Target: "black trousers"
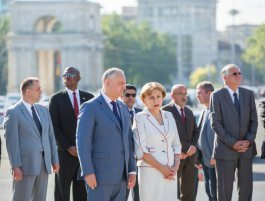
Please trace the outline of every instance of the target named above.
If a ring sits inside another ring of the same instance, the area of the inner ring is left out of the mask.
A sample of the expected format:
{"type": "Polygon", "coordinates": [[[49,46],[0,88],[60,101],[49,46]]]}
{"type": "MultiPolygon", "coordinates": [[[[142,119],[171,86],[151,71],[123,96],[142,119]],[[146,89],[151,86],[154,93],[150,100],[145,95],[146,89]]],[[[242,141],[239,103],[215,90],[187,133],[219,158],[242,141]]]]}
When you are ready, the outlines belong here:
{"type": "Polygon", "coordinates": [[[54,194],[55,198],[55,201],[70,201],[70,188],[72,183],[73,190],[72,188],[73,196],[73,201],[87,201],[87,194],[84,180],[78,180],[77,175],[78,175],[79,167],[79,162],[77,157],[75,157],[71,156],[68,152],[62,151],[59,150],[58,153],[60,165],[60,171],[55,176],[55,190],[54,194]]]}

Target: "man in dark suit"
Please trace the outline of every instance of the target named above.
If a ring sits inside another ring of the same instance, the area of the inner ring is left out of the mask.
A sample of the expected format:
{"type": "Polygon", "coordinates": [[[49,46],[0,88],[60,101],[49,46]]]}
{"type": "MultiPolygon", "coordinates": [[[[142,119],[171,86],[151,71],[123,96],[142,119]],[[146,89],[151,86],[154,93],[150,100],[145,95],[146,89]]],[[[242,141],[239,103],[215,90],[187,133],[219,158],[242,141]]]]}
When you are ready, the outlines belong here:
{"type": "Polygon", "coordinates": [[[197,84],[196,89],[197,98],[200,104],[204,105],[204,108],[201,113],[197,124],[200,131],[198,142],[198,151],[199,155],[198,159],[199,167],[202,167],[204,175],[205,189],[209,199],[209,201],[217,201],[216,175],[215,174],[215,161],[212,157],[214,140],[215,135],[214,131],[211,126],[210,119],[210,109],[209,107],[211,94],[214,90],[213,84],[208,81],[204,81],[197,84]]]}
{"type": "MultiPolygon", "coordinates": [[[[265,101],[263,98],[260,102],[259,107],[259,114],[261,118],[262,124],[263,129],[265,130],[265,101]]],[[[261,150],[261,159],[265,159],[265,140],[263,140],[261,150]]]]}
{"type": "Polygon", "coordinates": [[[211,113],[212,126],[215,132],[216,136],[214,148],[214,157],[216,160],[216,165],[218,196],[218,201],[231,201],[232,197],[234,176],[237,169],[238,193],[239,201],[252,201],[253,182],[252,169],[253,157],[257,154],[256,149],[255,140],[258,122],[257,121],[257,115],[254,96],[253,92],[245,88],[239,87],[242,77],[239,67],[234,64],[228,64],[223,68],[221,72],[225,87],[214,92],[211,97],[210,109],[211,113]]]}
{"type": "MultiPolygon", "coordinates": [[[[141,109],[134,107],[134,105],[136,101],[135,97],[136,97],[137,90],[135,86],[130,84],[126,84],[126,87],[123,94],[121,98],[124,103],[125,103],[128,108],[128,109],[130,116],[131,120],[131,124],[133,124],[134,120],[135,114],[142,111],[141,109]]],[[[132,196],[134,201],[138,201],[140,200],[139,195],[139,188],[138,183],[138,179],[136,176],[136,183],[134,189],[133,187],[132,196]]],[[[128,188],[126,191],[126,201],[128,198],[130,190],[128,188]]]]}
{"type": "Polygon", "coordinates": [[[49,112],[47,108],[37,103],[39,101],[42,92],[39,79],[35,77],[29,77],[22,81],[20,88],[22,99],[17,103],[9,108],[5,114],[4,123],[4,127],[6,142],[6,146],[9,159],[12,170],[13,180],[13,197],[12,201],[46,201],[46,197],[48,181],[48,176],[51,172],[51,167],[56,174],[59,170],[59,163],[57,150],[52,123],[50,117],[49,112]]]}
{"type": "Polygon", "coordinates": [[[80,105],[89,99],[94,98],[92,94],[82,91],[78,90],[78,83],[81,79],[79,70],[73,67],[68,67],[64,70],[63,77],[64,84],[66,88],[62,91],[52,96],[50,101],[49,108],[51,118],[53,123],[55,134],[56,139],[58,147],[58,151],[59,159],[61,167],[60,171],[55,177],[55,190],[54,194],[55,198],[55,201],[70,201],[70,187],[72,183],[73,189],[73,201],[87,201],[87,195],[84,181],[77,179],[77,175],[80,167],[77,155],[76,142],[75,137],[76,133],[77,119],[79,111],[80,105]]]}
{"type": "Polygon", "coordinates": [[[80,112],[77,129],[77,140],[78,156],[80,161],[81,171],[81,176],[83,176],[86,182],[88,191],[88,201],[124,201],[126,197],[126,186],[130,189],[134,187],[136,178],[136,164],[134,156],[130,116],[127,107],[121,102],[118,99],[122,94],[125,88],[126,79],[123,71],[118,68],[110,68],[103,73],[102,80],[103,87],[100,94],[95,98],[83,104],[80,110],[80,112]]]}
{"type": "Polygon", "coordinates": [[[163,109],[172,113],[176,123],[179,134],[179,136],[182,146],[182,157],[179,168],[177,173],[178,175],[178,198],[182,201],[193,201],[195,194],[195,173],[196,147],[199,135],[199,131],[197,127],[195,118],[192,111],[186,106],[187,100],[187,89],[185,85],[178,84],[172,87],[171,94],[172,102],[164,106],[163,109]]]}

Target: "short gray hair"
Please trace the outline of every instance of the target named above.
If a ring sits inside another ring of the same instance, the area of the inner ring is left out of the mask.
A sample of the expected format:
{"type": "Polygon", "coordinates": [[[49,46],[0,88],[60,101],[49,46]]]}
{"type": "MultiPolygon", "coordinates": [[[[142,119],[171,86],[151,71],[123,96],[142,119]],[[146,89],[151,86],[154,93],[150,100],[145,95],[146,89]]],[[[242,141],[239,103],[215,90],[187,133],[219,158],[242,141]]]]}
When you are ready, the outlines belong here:
{"type": "Polygon", "coordinates": [[[198,90],[198,88],[202,88],[207,92],[211,91],[212,93],[214,91],[214,87],[212,83],[213,82],[208,81],[205,81],[198,83],[196,87],[198,90]]]}
{"type": "Polygon", "coordinates": [[[102,79],[102,83],[104,83],[104,81],[112,76],[112,75],[116,74],[120,73],[118,74],[123,74],[124,76],[124,71],[119,68],[115,67],[114,67],[107,69],[103,74],[102,79]]]}
{"type": "Polygon", "coordinates": [[[221,73],[222,77],[227,76],[225,75],[229,75],[228,74],[230,70],[230,69],[235,68],[237,68],[239,70],[241,69],[235,64],[228,64],[222,68],[221,73]]]}

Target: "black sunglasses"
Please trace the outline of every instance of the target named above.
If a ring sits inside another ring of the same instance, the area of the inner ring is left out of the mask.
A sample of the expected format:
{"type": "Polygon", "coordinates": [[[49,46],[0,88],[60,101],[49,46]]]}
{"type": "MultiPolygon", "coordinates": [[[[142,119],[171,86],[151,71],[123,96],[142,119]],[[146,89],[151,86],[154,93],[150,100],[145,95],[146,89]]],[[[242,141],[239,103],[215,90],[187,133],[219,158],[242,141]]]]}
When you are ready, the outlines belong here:
{"type": "Polygon", "coordinates": [[[70,73],[64,73],[63,76],[65,78],[72,78],[78,76],[76,74],[70,73]]]}
{"type": "Polygon", "coordinates": [[[136,97],[136,94],[125,93],[124,95],[128,98],[128,97],[133,96],[131,97],[136,97]]]}
{"type": "Polygon", "coordinates": [[[234,76],[242,75],[242,73],[240,72],[234,72],[230,74],[234,76]]]}

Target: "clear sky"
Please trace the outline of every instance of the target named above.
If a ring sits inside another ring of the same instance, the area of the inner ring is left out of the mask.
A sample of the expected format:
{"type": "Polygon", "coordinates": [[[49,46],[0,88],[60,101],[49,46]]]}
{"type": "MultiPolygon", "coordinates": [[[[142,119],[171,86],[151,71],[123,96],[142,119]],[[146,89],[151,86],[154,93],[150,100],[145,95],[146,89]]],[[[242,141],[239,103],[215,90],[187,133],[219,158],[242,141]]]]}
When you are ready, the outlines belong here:
{"type": "MultiPolygon", "coordinates": [[[[218,0],[217,7],[217,29],[220,30],[224,30],[226,25],[231,25],[232,21],[232,17],[228,14],[231,9],[235,9],[239,11],[240,12],[235,18],[235,24],[249,23],[250,24],[260,24],[264,23],[265,25],[265,0],[218,0]]],[[[136,6],[137,4],[137,0],[90,0],[99,3],[103,6],[102,11],[104,13],[109,13],[115,11],[119,13],[121,12],[121,7],[124,6],[136,6]]]]}

